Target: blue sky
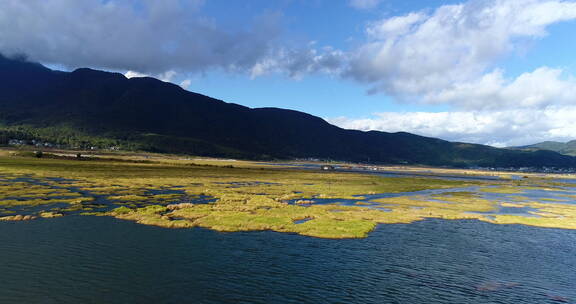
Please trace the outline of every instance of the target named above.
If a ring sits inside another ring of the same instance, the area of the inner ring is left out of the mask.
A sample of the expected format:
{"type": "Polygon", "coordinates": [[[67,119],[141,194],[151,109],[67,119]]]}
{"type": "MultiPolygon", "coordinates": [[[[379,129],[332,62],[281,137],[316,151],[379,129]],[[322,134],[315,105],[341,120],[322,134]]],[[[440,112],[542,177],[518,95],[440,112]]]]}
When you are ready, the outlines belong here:
{"type": "Polygon", "coordinates": [[[285,76],[276,75],[251,79],[240,76],[232,76],[217,72],[194,78],[188,89],[219,99],[240,104],[251,107],[277,107],[298,110],[322,117],[337,117],[341,116],[358,117],[364,117],[376,112],[389,111],[399,112],[404,111],[441,111],[450,107],[442,105],[437,106],[396,103],[393,98],[382,95],[368,95],[365,88],[350,81],[338,79],[327,76],[310,76],[300,80],[291,80],[287,81],[285,76]]]}
{"type": "MultiPolygon", "coordinates": [[[[355,118],[367,117],[376,112],[403,112],[421,111],[432,112],[449,111],[452,107],[448,105],[428,105],[399,103],[385,94],[367,94],[367,88],[352,81],[324,75],[308,75],[300,79],[291,79],[283,75],[272,75],[265,77],[250,78],[240,75],[218,72],[209,72],[195,77],[189,89],[228,101],[252,107],[263,107],[272,106],[299,110],[323,117],[332,117],[345,116],[355,118]]],[[[248,16],[253,19],[266,12],[282,12],[287,33],[287,40],[315,41],[319,45],[327,45],[342,49],[350,49],[363,42],[365,26],[369,23],[383,18],[406,14],[415,11],[430,11],[442,5],[462,3],[462,1],[446,1],[396,0],[382,1],[380,5],[372,9],[351,9],[349,2],[328,0],[308,1],[240,1],[218,0],[206,2],[206,12],[218,20],[223,20],[231,26],[238,26],[248,16]]],[[[526,49],[517,54],[506,55],[496,64],[503,68],[508,76],[513,77],[545,65],[564,68],[571,73],[575,73],[576,63],[573,56],[576,49],[576,39],[572,39],[576,30],[576,25],[574,21],[555,24],[548,28],[549,35],[538,41],[526,42],[526,49]]]]}
{"type": "Polygon", "coordinates": [[[576,64],[573,59],[576,48],[576,0],[463,0],[459,1],[383,0],[119,0],[29,0],[5,0],[0,3],[0,52],[9,55],[23,52],[32,60],[68,71],[80,67],[89,67],[125,73],[128,77],[151,76],[175,83],[189,90],[250,107],[280,107],[309,112],[344,128],[393,132],[404,131],[456,141],[471,142],[500,146],[528,144],[546,140],[568,141],[576,138],[576,126],[571,122],[576,114],[576,64]]]}
{"type": "MultiPolygon", "coordinates": [[[[300,79],[291,79],[283,75],[271,75],[266,77],[248,78],[244,76],[214,71],[201,75],[190,75],[193,79],[189,89],[217,98],[251,107],[280,107],[302,111],[323,117],[347,116],[352,117],[366,117],[376,112],[389,111],[444,111],[450,108],[443,105],[433,106],[410,104],[400,104],[384,94],[369,95],[366,88],[352,81],[326,75],[308,75],[300,79]]],[[[418,0],[388,1],[371,9],[353,9],[348,1],[321,0],[313,1],[273,1],[265,0],[243,1],[216,0],[206,2],[205,12],[217,20],[222,20],[228,27],[240,26],[248,19],[253,19],[267,13],[281,13],[286,43],[307,43],[314,40],[319,46],[332,46],[339,49],[350,49],[362,43],[366,24],[378,19],[406,13],[416,10],[429,10],[444,4],[458,3],[455,1],[424,1],[418,0]]]]}

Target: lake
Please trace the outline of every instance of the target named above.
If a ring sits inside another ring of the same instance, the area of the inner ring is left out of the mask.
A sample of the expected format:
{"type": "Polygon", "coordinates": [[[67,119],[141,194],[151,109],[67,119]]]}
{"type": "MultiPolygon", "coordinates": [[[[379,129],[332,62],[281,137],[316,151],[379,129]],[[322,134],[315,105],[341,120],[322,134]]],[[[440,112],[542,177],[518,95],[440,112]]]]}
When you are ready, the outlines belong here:
{"type": "Polygon", "coordinates": [[[513,225],[498,225],[472,220],[457,221],[427,220],[410,224],[381,225],[365,239],[330,240],[271,232],[249,232],[221,233],[199,228],[175,230],[137,224],[108,217],[69,216],[55,219],[42,219],[26,222],[0,222],[0,303],[412,303],[574,303],[576,299],[576,231],[513,225]]]}

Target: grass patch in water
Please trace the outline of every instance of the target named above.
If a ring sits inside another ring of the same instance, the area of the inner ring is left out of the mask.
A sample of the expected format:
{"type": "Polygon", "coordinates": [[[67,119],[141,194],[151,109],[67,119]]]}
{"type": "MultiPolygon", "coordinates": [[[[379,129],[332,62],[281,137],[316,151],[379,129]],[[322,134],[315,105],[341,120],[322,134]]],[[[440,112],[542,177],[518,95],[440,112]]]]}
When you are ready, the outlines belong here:
{"type": "Polygon", "coordinates": [[[65,203],[73,205],[75,204],[79,204],[83,202],[88,202],[93,200],[95,198],[89,197],[84,197],[80,198],[60,199],[39,199],[17,200],[12,199],[10,200],[0,200],[0,205],[5,207],[22,206],[31,206],[50,205],[60,203],[65,203]]]}
{"type": "Polygon", "coordinates": [[[37,215],[40,217],[45,218],[49,218],[62,217],[63,215],[63,214],[55,212],[41,212],[37,215]]]}
{"type": "MultiPolygon", "coordinates": [[[[107,212],[83,212],[84,215],[106,215],[143,224],[172,228],[203,227],[225,232],[267,230],[327,238],[353,238],[364,237],[379,223],[408,223],[428,218],[459,219],[476,219],[499,223],[523,222],[527,224],[546,226],[558,218],[573,217],[573,210],[567,207],[532,205],[521,204],[513,207],[529,206],[538,209],[537,214],[548,220],[519,219],[514,215],[494,215],[493,220],[478,212],[490,212],[498,209],[498,202],[481,198],[480,194],[486,192],[510,194],[523,192],[521,181],[500,182],[501,186],[492,189],[493,182],[477,181],[466,182],[433,178],[389,178],[351,173],[254,167],[255,165],[230,167],[214,165],[207,166],[174,161],[143,163],[86,160],[81,162],[67,160],[0,157],[0,167],[6,175],[0,179],[0,195],[24,196],[31,188],[35,199],[27,200],[28,205],[49,201],[70,203],[70,208],[42,211],[58,214],[74,211],[89,211],[103,206],[85,204],[95,198],[84,196],[62,200],[38,200],[43,194],[48,198],[75,192],[64,189],[53,189],[60,186],[79,189],[93,195],[98,195],[127,204],[107,212]],[[406,196],[374,200],[389,211],[378,210],[360,203],[353,206],[304,204],[300,205],[287,204],[287,200],[298,199],[329,198],[362,200],[361,196],[370,193],[397,193],[436,189],[464,188],[472,186],[481,186],[480,193],[456,191],[428,196],[406,196]],[[166,204],[173,201],[182,201],[205,196],[214,198],[216,202],[205,204],[166,204]],[[9,178],[28,177],[45,182],[47,186],[24,182],[11,182],[9,178]],[[66,178],[66,183],[46,179],[49,177],[66,178]],[[161,193],[175,189],[184,193],[161,193]],[[294,223],[303,219],[310,219],[302,223],[294,223]],[[158,191],[162,194],[152,194],[151,190],[158,191]],[[229,187],[232,183],[241,187],[229,187]]],[[[573,227],[566,221],[555,222],[555,226],[573,227]]],[[[6,209],[2,212],[10,212],[8,204],[6,209]]]]}
{"type": "Polygon", "coordinates": [[[388,208],[397,209],[401,208],[402,209],[418,207],[422,207],[424,210],[436,213],[443,211],[456,212],[487,212],[496,210],[497,205],[495,201],[484,199],[471,195],[453,195],[453,193],[448,193],[444,194],[435,194],[430,197],[424,196],[406,196],[373,200],[373,202],[384,204],[388,208]],[[431,197],[435,200],[430,200],[431,197]]]}
{"type": "Polygon", "coordinates": [[[0,217],[0,221],[22,221],[33,220],[37,218],[36,216],[28,215],[13,215],[11,216],[6,216],[0,217]]]}

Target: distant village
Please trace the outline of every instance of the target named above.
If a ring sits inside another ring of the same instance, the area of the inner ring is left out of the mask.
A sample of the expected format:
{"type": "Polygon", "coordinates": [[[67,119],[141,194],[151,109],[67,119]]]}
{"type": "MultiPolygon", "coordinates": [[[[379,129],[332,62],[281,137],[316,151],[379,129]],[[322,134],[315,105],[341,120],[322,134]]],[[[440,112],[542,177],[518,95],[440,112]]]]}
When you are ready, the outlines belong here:
{"type": "Polygon", "coordinates": [[[45,141],[38,140],[32,139],[33,140],[21,139],[9,139],[7,143],[10,146],[16,146],[14,147],[23,146],[31,146],[41,148],[67,149],[75,149],[98,150],[103,150],[116,151],[120,150],[120,146],[101,147],[88,145],[84,146],[71,146],[58,144],[45,141]]]}

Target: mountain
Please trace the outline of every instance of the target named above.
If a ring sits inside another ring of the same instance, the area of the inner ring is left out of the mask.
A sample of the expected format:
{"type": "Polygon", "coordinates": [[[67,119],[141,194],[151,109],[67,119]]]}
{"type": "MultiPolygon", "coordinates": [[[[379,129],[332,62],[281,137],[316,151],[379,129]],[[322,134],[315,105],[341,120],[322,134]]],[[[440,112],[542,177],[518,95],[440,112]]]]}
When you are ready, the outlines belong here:
{"type": "Polygon", "coordinates": [[[562,142],[547,141],[531,145],[517,147],[513,147],[510,149],[514,149],[528,151],[537,151],[542,150],[553,151],[562,154],[572,156],[576,156],[576,139],[565,143],[562,142]]]}
{"type": "Polygon", "coordinates": [[[151,151],[252,159],[314,158],[377,163],[402,164],[415,164],[464,167],[469,166],[515,167],[530,166],[576,167],[576,158],[547,151],[515,151],[474,144],[457,143],[405,133],[367,132],[342,129],[328,123],[322,119],[302,112],[273,108],[249,108],[187,91],[173,84],[150,78],[127,78],[120,74],[83,68],[70,72],[53,71],[39,64],[0,56],[0,124],[5,136],[20,136],[75,145],[80,144],[119,145],[126,147],[151,151]]]}

